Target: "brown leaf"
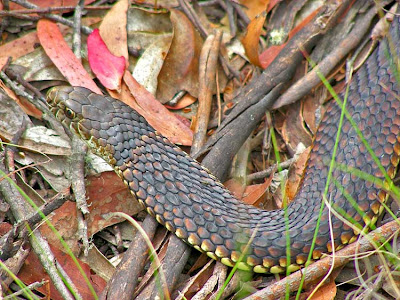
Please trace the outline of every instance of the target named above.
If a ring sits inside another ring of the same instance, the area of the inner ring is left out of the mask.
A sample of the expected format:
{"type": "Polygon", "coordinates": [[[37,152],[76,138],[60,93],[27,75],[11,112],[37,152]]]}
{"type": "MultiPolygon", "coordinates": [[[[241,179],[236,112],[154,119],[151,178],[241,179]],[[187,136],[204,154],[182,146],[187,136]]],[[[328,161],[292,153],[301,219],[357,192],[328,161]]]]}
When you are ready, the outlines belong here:
{"type": "Polygon", "coordinates": [[[41,119],[43,113],[24,97],[18,97],[15,93],[14,91],[9,88],[1,81],[0,82],[0,88],[12,99],[22,108],[25,113],[38,119],[41,119]]]}
{"type": "MultiPolygon", "coordinates": [[[[0,67],[4,66],[8,58],[8,57],[12,57],[13,61],[20,57],[25,55],[35,50],[36,45],[39,43],[39,38],[38,40],[37,32],[33,31],[22,36],[0,46],[0,67]]],[[[86,18],[82,20],[82,24],[89,26],[95,23],[99,22],[100,18],[98,17],[92,17],[90,18],[86,18]]],[[[70,27],[58,23],[62,35],[72,31],[70,27]]],[[[15,4],[11,2],[10,5],[15,4]]],[[[92,0],[89,2],[93,2],[92,0]]]]}
{"type": "Polygon", "coordinates": [[[305,123],[302,114],[302,103],[297,102],[288,107],[287,116],[284,122],[282,129],[282,137],[287,145],[291,148],[294,152],[299,143],[302,143],[307,147],[311,145],[312,139],[309,130],[305,127],[305,123]]]}
{"type": "Polygon", "coordinates": [[[194,97],[188,94],[187,94],[181,98],[175,106],[173,106],[165,105],[166,108],[173,110],[179,110],[184,108],[188,106],[189,106],[197,101],[197,98],[194,97]]]}
{"type": "MultiPolygon", "coordinates": [[[[106,213],[117,212],[123,212],[129,215],[133,215],[139,212],[142,208],[132,195],[124,184],[112,170],[108,172],[104,172],[99,175],[87,177],[87,193],[90,213],[87,217],[88,234],[92,235],[105,228],[121,221],[120,218],[105,219],[101,216],[106,213]]],[[[77,224],[76,207],[75,203],[68,201],[56,211],[50,220],[70,247],[75,254],[78,254],[80,245],[77,240],[77,224]]],[[[46,224],[40,227],[42,234],[47,238],[50,243],[60,249],[63,249],[58,239],[46,224]]]]}
{"type": "Polygon", "coordinates": [[[202,40],[199,34],[194,28],[192,24],[185,14],[177,10],[171,10],[171,21],[173,25],[174,35],[171,45],[163,66],[158,77],[158,86],[156,96],[162,103],[169,101],[178,91],[183,90],[189,92],[192,96],[197,97],[198,95],[198,73],[200,52],[202,45],[202,40]]]}
{"type": "Polygon", "coordinates": [[[102,22],[99,28],[100,34],[107,47],[112,54],[118,57],[123,55],[128,65],[128,58],[127,35],[126,27],[127,23],[127,12],[129,4],[127,0],[118,0],[107,13],[102,22]]]}
{"type": "MultiPolygon", "coordinates": [[[[186,298],[191,299],[207,282],[213,274],[214,270],[215,269],[209,266],[216,266],[211,264],[209,258],[203,265],[203,267],[201,271],[197,274],[196,274],[194,279],[191,283],[190,281],[190,286],[185,286],[184,290],[186,298]]],[[[203,256],[206,257],[208,256],[203,256]]]]}
{"type": "Polygon", "coordinates": [[[90,213],[88,217],[88,234],[92,235],[105,228],[123,220],[121,219],[109,219],[105,220],[101,215],[112,212],[123,212],[129,215],[135,215],[143,209],[125,185],[114,171],[110,171],[108,172],[104,172],[99,175],[95,175],[87,177],[87,195],[91,203],[89,207],[90,213]]]}
{"type": "Polygon", "coordinates": [[[225,182],[224,181],[224,185],[236,198],[241,199],[242,199],[244,193],[246,188],[240,181],[235,179],[236,178],[231,178],[233,179],[230,179],[225,182]]]}
{"type": "Polygon", "coordinates": [[[335,299],[336,294],[337,290],[336,285],[334,280],[333,279],[328,283],[327,283],[322,286],[313,294],[311,298],[307,298],[309,299],[314,300],[331,300],[335,299]]]}
{"type": "Polygon", "coordinates": [[[272,181],[273,177],[273,172],[270,177],[266,179],[264,183],[247,186],[242,201],[246,203],[251,205],[258,206],[264,199],[266,195],[267,190],[270,185],[272,181]]]}
{"type": "Polygon", "coordinates": [[[265,11],[260,15],[256,16],[249,24],[247,28],[247,32],[242,40],[242,43],[245,49],[246,54],[252,64],[259,67],[263,67],[262,66],[259,59],[259,40],[266,17],[266,13],[265,11]]]}
{"type": "Polygon", "coordinates": [[[312,134],[315,134],[320,120],[323,115],[324,111],[324,106],[321,106],[320,101],[320,97],[308,95],[303,101],[302,99],[302,113],[304,121],[307,126],[310,130],[312,134]]]}
{"type": "Polygon", "coordinates": [[[297,160],[289,169],[288,177],[285,188],[287,197],[288,197],[289,201],[290,202],[295,196],[299,185],[303,176],[304,171],[306,163],[308,159],[311,148],[312,147],[308,147],[302,154],[300,154],[297,160]]]}
{"type": "MultiPolygon", "coordinates": [[[[267,7],[269,7],[270,8],[270,0],[240,0],[241,4],[247,9],[244,9],[245,13],[246,13],[250,20],[252,20],[262,13],[266,11],[267,7]]],[[[272,2],[277,2],[275,1],[271,1],[272,2]]]]}
{"type": "Polygon", "coordinates": [[[224,185],[236,198],[240,199],[245,203],[256,206],[260,204],[264,198],[267,190],[273,178],[273,173],[264,183],[247,186],[245,186],[239,181],[233,178],[225,182],[224,181],[224,185]]]}

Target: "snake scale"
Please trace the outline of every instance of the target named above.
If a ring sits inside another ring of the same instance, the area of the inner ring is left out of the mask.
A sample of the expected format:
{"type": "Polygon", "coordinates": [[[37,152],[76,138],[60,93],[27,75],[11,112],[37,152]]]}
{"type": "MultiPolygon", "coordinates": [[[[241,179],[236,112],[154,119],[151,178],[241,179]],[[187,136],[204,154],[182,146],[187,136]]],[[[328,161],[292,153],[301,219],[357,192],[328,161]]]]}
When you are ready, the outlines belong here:
{"type": "MultiPolygon", "coordinates": [[[[400,115],[399,86],[394,75],[398,69],[392,61],[387,39],[384,39],[353,77],[350,85],[346,109],[380,163],[380,168],[357,133],[348,118],[344,118],[336,156],[336,166],[333,171],[326,198],[330,205],[324,205],[320,216],[320,210],[339,124],[341,109],[335,101],[328,103],[325,113],[317,131],[302,182],[293,201],[287,206],[286,219],[284,210],[265,211],[243,203],[235,198],[219,181],[197,162],[151,127],[142,116],[125,104],[112,98],[98,95],[83,87],[54,87],[48,92],[47,101],[57,118],[86,141],[92,151],[106,160],[116,171],[134,195],[160,223],[190,245],[229,266],[237,263],[239,268],[264,273],[281,273],[287,269],[294,271],[305,265],[310,251],[312,260],[319,259],[323,254],[332,252],[332,245],[336,250],[356,240],[357,236],[363,228],[375,223],[383,208],[382,203],[386,201],[387,195],[376,181],[365,180],[339,166],[353,168],[382,180],[394,177],[399,160],[400,150],[400,115]],[[329,207],[336,210],[352,223],[359,223],[358,227],[343,221],[343,217],[329,211],[329,207]],[[320,221],[313,249],[312,242],[319,217],[320,221]],[[287,257],[287,241],[289,237],[291,257],[287,257]],[[240,261],[241,255],[249,241],[247,252],[240,261]]],[[[400,48],[400,18],[396,17],[390,31],[395,50],[400,48]]]]}

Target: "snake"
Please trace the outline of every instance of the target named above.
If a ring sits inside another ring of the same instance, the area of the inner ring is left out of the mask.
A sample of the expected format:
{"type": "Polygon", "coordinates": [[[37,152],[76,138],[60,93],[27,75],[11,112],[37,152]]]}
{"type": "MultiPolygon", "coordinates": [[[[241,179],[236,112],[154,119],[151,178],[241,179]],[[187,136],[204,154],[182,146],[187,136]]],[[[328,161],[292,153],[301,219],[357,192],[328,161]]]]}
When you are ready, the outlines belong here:
{"type": "Polygon", "coordinates": [[[383,39],[361,67],[356,72],[349,83],[347,97],[343,91],[339,96],[342,101],[329,101],[314,137],[307,164],[295,197],[285,208],[268,211],[246,204],[236,198],[204,167],[152,127],[138,112],[120,101],[107,96],[99,95],[83,87],[65,86],[55,86],[47,92],[47,101],[51,111],[66,127],[87,143],[91,151],[101,157],[112,166],[134,196],[157,221],[191,246],[228,266],[236,265],[239,269],[261,273],[279,273],[296,270],[357,240],[358,236],[376,224],[378,217],[382,214],[399,161],[400,149],[400,130],[399,69],[390,49],[399,49],[400,42],[400,18],[395,17],[389,31],[393,48],[387,38],[383,39]]]}

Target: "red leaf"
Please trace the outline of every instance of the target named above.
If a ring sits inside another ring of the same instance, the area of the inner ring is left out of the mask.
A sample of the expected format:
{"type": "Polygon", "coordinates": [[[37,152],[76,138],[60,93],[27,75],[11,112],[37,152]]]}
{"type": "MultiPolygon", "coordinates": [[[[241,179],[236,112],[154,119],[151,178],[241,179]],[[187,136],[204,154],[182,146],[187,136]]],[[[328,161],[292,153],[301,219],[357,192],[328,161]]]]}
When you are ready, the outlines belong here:
{"type": "Polygon", "coordinates": [[[102,94],[100,90],[91,78],[90,76],[84,68],[81,63],[73,53],[64,39],[57,25],[53,22],[42,18],[37,25],[37,32],[39,40],[46,53],[62,74],[72,86],[81,86],[89,89],[98,94],[102,94]]]}
{"type": "MultiPolygon", "coordinates": [[[[36,254],[32,250],[23,264],[23,266],[18,274],[18,278],[24,282],[29,284],[43,280],[49,281],[46,285],[45,285],[36,289],[45,295],[44,299],[49,299],[60,300],[64,299],[53,285],[48,275],[43,268],[36,254]]],[[[58,262],[69,276],[75,285],[83,299],[94,299],[94,295],[93,295],[79,270],[70,256],[55,247],[51,245],[51,249],[58,262]]],[[[100,296],[106,285],[106,281],[99,276],[93,273],[88,264],[85,263],[78,259],[77,260],[94,289],[96,294],[100,296]]]]}
{"type": "Polygon", "coordinates": [[[112,54],[109,50],[104,42],[101,37],[98,29],[95,29],[88,37],[87,42],[88,54],[88,58],[90,66],[92,70],[103,85],[107,88],[113,90],[120,90],[121,86],[121,80],[124,73],[126,64],[124,56],[117,57],[112,54]]]}

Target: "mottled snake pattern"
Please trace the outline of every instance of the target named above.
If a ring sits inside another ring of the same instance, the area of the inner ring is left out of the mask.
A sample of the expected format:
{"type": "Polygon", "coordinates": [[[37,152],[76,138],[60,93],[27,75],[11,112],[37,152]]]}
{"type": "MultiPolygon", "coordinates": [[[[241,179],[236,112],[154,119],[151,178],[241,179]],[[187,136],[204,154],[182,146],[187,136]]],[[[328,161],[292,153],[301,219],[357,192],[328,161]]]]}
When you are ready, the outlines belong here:
{"type": "MultiPolygon", "coordinates": [[[[312,248],[312,242],[318,219],[320,223],[311,255],[312,260],[319,259],[323,254],[332,252],[332,245],[336,250],[356,240],[361,230],[369,225],[374,224],[383,210],[382,202],[386,202],[387,194],[379,184],[379,180],[368,181],[348,170],[353,168],[388,183],[394,177],[399,160],[400,148],[400,116],[399,85],[395,75],[397,68],[385,38],[353,77],[350,84],[346,108],[348,114],[362,133],[368,147],[362,140],[348,118],[344,118],[330,183],[326,188],[329,169],[338,130],[341,108],[334,100],[330,101],[317,131],[302,182],[293,201],[287,206],[286,215],[284,210],[265,211],[243,203],[235,198],[221,183],[196,161],[153,129],[135,110],[115,99],[99,95],[81,87],[55,87],[49,91],[47,99],[52,111],[56,117],[86,141],[92,151],[102,157],[113,167],[134,195],[160,223],[190,245],[229,266],[237,263],[239,268],[264,273],[281,273],[287,269],[293,271],[303,267],[312,248]],[[249,242],[247,253],[240,262],[240,256],[249,242]],[[288,238],[290,246],[290,260],[286,255],[288,238]],[[377,164],[369,151],[369,147],[381,165],[377,164]],[[325,189],[328,193],[323,197],[325,189]],[[343,222],[343,218],[351,221],[343,222]],[[330,209],[339,212],[335,214],[330,209]]],[[[400,18],[396,17],[389,32],[395,48],[398,52],[400,37],[400,18]]]]}

